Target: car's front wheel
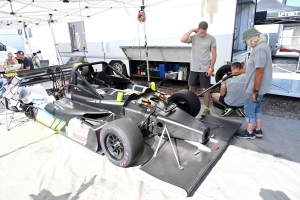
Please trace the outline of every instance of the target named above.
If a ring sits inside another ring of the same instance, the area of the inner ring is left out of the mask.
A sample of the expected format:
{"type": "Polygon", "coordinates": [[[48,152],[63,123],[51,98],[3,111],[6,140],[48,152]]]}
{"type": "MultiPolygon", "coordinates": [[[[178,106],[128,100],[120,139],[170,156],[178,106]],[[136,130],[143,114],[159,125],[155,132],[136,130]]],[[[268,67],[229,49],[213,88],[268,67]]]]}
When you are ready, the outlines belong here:
{"type": "Polygon", "coordinates": [[[100,133],[100,141],[101,147],[104,153],[113,164],[120,167],[127,167],[136,161],[140,158],[144,150],[144,142],[142,134],[140,130],[137,125],[128,119],[122,118],[123,119],[118,119],[108,123],[108,124],[103,127],[100,133]]]}

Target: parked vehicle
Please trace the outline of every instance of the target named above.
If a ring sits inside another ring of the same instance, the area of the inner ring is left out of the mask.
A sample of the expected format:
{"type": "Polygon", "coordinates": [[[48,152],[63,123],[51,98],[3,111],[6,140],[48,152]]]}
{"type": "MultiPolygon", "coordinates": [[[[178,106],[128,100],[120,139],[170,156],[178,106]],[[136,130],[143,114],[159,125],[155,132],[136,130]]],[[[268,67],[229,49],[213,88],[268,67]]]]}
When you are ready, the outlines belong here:
{"type": "Polygon", "coordinates": [[[125,167],[129,166],[140,158],[143,153],[144,147],[144,138],[153,137],[162,132],[166,125],[171,132],[171,137],[183,140],[193,141],[200,144],[208,141],[210,128],[194,117],[200,112],[200,102],[196,94],[188,90],[183,90],[179,91],[172,96],[168,98],[162,93],[143,86],[136,85],[105,62],[97,62],[93,63],[86,63],[72,68],[70,83],[65,87],[65,96],[57,101],[53,102],[48,102],[43,109],[35,109],[34,104],[34,98],[29,96],[37,90],[31,92],[27,92],[30,88],[21,90],[20,99],[22,103],[22,107],[27,117],[32,118],[41,123],[75,141],[95,152],[101,150],[109,159],[114,164],[120,167],[125,167]],[[100,72],[95,72],[93,67],[100,64],[106,69],[100,72]],[[109,73],[113,70],[118,76],[109,73]]]}

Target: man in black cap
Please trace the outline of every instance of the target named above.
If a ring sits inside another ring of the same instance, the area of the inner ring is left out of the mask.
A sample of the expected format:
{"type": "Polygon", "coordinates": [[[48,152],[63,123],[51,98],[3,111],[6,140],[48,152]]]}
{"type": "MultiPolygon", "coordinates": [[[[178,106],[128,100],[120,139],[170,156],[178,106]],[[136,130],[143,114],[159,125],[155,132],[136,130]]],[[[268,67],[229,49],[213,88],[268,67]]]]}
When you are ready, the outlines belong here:
{"type": "Polygon", "coordinates": [[[31,60],[27,58],[24,54],[24,52],[19,50],[19,51],[14,54],[16,54],[18,59],[21,60],[21,61],[23,65],[22,67],[17,70],[21,71],[32,70],[34,69],[34,66],[31,60]]]}

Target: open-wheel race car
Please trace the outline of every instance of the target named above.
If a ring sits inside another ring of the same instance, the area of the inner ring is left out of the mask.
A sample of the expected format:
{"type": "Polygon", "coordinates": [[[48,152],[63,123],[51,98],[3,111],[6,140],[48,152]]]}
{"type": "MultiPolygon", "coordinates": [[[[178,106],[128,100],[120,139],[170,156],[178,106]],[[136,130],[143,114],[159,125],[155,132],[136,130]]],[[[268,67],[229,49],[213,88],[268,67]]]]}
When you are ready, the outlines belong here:
{"type": "MultiPolygon", "coordinates": [[[[144,147],[144,139],[149,138],[162,133],[165,126],[167,127],[171,137],[174,138],[196,142],[200,144],[206,142],[209,137],[209,127],[195,118],[200,110],[200,102],[196,94],[188,90],[182,90],[169,97],[159,91],[155,91],[147,87],[137,85],[104,62],[97,62],[93,63],[86,63],[73,68],[71,73],[70,82],[66,85],[64,97],[45,106],[43,110],[36,110],[31,117],[37,121],[49,127],[71,139],[83,145],[94,152],[101,151],[108,157],[111,162],[120,167],[127,167],[139,159],[143,153],[144,147]],[[103,70],[99,72],[95,72],[94,65],[102,65],[103,70]]],[[[24,108],[24,110],[33,110],[24,108]]]]}
{"type": "MultiPolygon", "coordinates": [[[[120,167],[139,166],[141,170],[165,182],[170,183],[184,189],[189,194],[226,148],[231,137],[240,127],[242,123],[225,120],[208,114],[204,119],[197,118],[201,106],[198,95],[186,89],[180,90],[169,96],[157,89],[136,84],[113,68],[105,62],[97,62],[93,63],[87,63],[71,68],[69,82],[63,87],[55,90],[55,98],[51,98],[43,88],[28,87],[20,91],[19,98],[22,109],[27,117],[37,121],[93,151],[104,155],[115,165],[120,167]],[[101,71],[97,70],[101,64],[101,71]]],[[[51,81],[59,81],[53,74],[51,81]]]]}

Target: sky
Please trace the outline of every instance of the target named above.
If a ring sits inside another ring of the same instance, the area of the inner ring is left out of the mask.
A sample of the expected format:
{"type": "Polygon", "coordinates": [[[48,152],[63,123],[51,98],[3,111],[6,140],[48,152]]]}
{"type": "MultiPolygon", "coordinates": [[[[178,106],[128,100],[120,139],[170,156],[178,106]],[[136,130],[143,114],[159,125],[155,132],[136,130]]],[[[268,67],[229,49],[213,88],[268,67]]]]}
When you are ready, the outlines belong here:
{"type": "Polygon", "coordinates": [[[295,6],[299,6],[300,8],[300,0],[287,0],[287,1],[286,5],[295,6]]]}

